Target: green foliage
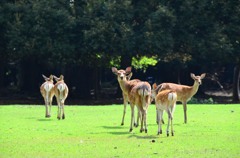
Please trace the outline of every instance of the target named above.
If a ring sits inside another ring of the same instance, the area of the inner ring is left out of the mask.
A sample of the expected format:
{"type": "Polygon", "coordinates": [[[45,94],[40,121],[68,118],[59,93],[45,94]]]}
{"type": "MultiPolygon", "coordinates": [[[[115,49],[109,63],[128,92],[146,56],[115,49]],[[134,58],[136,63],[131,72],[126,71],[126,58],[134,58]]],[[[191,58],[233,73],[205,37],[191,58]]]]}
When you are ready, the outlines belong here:
{"type": "Polygon", "coordinates": [[[214,98],[209,97],[211,98],[205,99],[199,99],[192,97],[194,98],[190,98],[192,99],[187,103],[190,104],[216,104],[216,102],[212,99],[214,98]]]}
{"type": "MultiPolygon", "coordinates": [[[[52,106],[52,118],[44,118],[45,107],[33,105],[31,106],[24,105],[4,106],[0,106],[0,118],[1,122],[0,127],[0,135],[1,157],[53,157],[142,157],[184,157],[189,158],[212,157],[238,157],[240,153],[239,149],[240,133],[239,134],[240,126],[238,120],[240,116],[240,109],[239,105],[188,105],[188,124],[183,124],[183,114],[182,105],[178,105],[174,114],[174,118],[173,123],[175,132],[175,136],[166,137],[166,124],[163,125],[163,135],[157,136],[157,126],[155,120],[155,106],[151,105],[148,112],[148,134],[139,132],[139,127],[133,129],[133,133],[129,133],[130,113],[130,108],[128,108],[124,127],[120,125],[123,107],[119,105],[109,106],[65,106],[66,120],[57,120],[57,106],[52,106]]],[[[164,113],[165,123],[168,116],[164,113]]]]}
{"type": "MultiPolygon", "coordinates": [[[[148,66],[153,65],[157,62],[151,59],[141,59],[141,57],[159,56],[158,62],[167,62],[170,67],[176,67],[179,72],[187,67],[204,69],[197,71],[209,70],[209,67],[214,67],[225,64],[239,64],[240,58],[240,42],[239,38],[240,8],[240,1],[231,1],[221,0],[217,1],[201,0],[162,1],[156,0],[122,0],[118,1],[114,0],[97,0],[79,1],[75,0],[71,2],[63,0],[34,0],[30,1],[26,0],[2,0],[0,3],[0,34],[1,38],[0,47],[0,74],[6,74],[8,64],[12,63],[17,65],[18,70],[15,78],[21,76],[19,83],[24,81],[27,86],[27,73],[22,73],[30,71],[23,65],[30,65],[33,73],[32,76],[36,76],[43,71],[52,71],[51,67],[59,69],[58,72],[62,72],[68,68],[79,69],[79,67],[91,68],[100,67],[104,69],[114,64],[119,67],[123,67],[132,63],[138,69],[146,70],[148,66]]],[[[0,80],[0,85],[5,85],[4,80],[8,81],[8,77],[4,76],[0,80]]],[[[32,85],[38,85],[37,81],[32,85]]]]}
{"type": "MultiPolygon", "coordinates": [[[[94,54],[101,52],[107,56],[98,61],[99,64],[111,61],[111,56],[121,56],[127,53],[130,58],[136,56],[154,55],[163,56],[168,53],[189,54],[192,60],[218,61],[216,62],[229,61],[239,61],[239,57],[235,58],[239,48],[238,32],[239,14],[239,1],[207,1],[185,0],[176,2],[172,1],[167,2],[152,0],[147,2],[142,0],[138,1],[131,1],[127,0],[117,1],[108,1],[104,0],[98,1],[74,1],[73,3],[55,0],[29,1],[19,0],[21,1],[3,1],[0,10],[1,11],[0,22],[6,25],[0,31],[7,40],[3,47],[5,52],[10,54],[9,58],[13,60],[24,58],[26,56],[31,56],[48,57],[51,62],[59,61],[70,62],[94,63],[94,54]],[[88,56],[91,59],[87,62],[81,58],[88,56]]],[[[180,55],[179,61],[186,55],[180,55]]]]}
{"type": "Polygon", "coordinates": [[[157,56],[147,57],[148,56],[143,56],[141,57],[133,57],[132,60],[132,66],[136,69],[140,69],[144,71],[145,72],[149,65],[150,66],[154,66],[156,65],[158,61],[157,60],[157,56]]]}

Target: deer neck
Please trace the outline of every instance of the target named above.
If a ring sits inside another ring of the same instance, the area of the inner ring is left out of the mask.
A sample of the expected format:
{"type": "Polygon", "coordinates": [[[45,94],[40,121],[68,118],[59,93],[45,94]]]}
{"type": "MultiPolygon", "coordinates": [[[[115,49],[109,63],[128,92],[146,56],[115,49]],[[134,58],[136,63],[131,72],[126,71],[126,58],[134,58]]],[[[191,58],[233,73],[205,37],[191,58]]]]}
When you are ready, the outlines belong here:
{"type": "Polygon", "coordinates": [[[128,93],[127,92],[129,88],[128,89],[129,85],[128,87],[128,81],[122,80],[120,80],[118,81],[121,89],[124,93],[128,93]]]}
{"type": "Polygon", "coordinates": [[[192,87],[192,91],[190,92],[192,92],[192,96],[196,94],[198,90],[199,86],[199,83],[195,81],[194,82],[194,83],[192,87]]]}

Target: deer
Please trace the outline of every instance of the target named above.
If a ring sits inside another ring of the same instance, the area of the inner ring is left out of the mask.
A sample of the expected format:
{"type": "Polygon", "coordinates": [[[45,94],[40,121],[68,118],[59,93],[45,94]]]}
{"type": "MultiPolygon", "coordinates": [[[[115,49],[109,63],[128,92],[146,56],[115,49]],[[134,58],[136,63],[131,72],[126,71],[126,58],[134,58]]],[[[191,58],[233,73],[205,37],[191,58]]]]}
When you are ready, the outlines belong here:
{"type": "Polygon", "coordinates": [[[173,83],[163,83],[159,85],[158,84],[159,91],[160,91],[168,89],[175,91],[177,94],[177,101],[178,101],[182,102],[183,106],[184,114],[184,122],[186,125],[187,121],[187,103],[197,92],[199,87],[202,83],[202,79],[204,79],[206,75],[206,73],[204,73],[199,76],[195,76],[195,74],[191,73],[190,74],[191,78],[195,81],[194,82],[193,86],[182,85],[173,83]]]}
{"type": "Polygon", "coordinates": [[[43,77],[45,81],[40,87],[40,92],[41,94],[44,99],[46,109],[45,116],[46,118],[50,118],[51,116],[51,111],[52,101],[54,96],[54,92],[53,88],[54,86],[53,79],[53,75],[50,75],[49,78],[44,75],[41,76],[43,77]]]}
{"type": "Polygon", "coordinates": [[[137,106],[140,116],[139,117],[141,121],[141,126],[140,130],[141,134],[144,130],[146,134],[147,132],[147,111],[149,106],[151,102],[151,87],[149,83],[144,81],[140,81],[134,86],[128,95],[129,100],[131,108],[131,119],[130,130],[128,131],[132,132],[133,128],[134,114],[134,106],[137,106]],[[144,129],[143,127],[144,124],[144,129]]]}
{"type": "MultiPolygon", "coordinates": [[[[118,82],[122,91],[123,101],[124,108],[123,113],[121,125],[123,126],[124,125],[124,121],[126,112],[126,108],[129,100],[128,97],[128,95],[133,87],[135,85],[139,82],[141,81],[137,79],[130,80],[132,76],[132,69],[131,67],[127,67],[126,70],[120,69],[121,70],[116,69],[118,68],[112,67],[112,71],[117,77],[118,82]]],[[[135,126],[138,126],[138,123],[134,123],[135,126]]]]}
{"type": "Polygon", "coordinates": [[[158,131],[158,135],[162,134],[162,129],[161,124],[162,126],[163,111],[166,111],[168,115],[168,120],[167,129],[166,131],[168,137],[169,135],[169,127],[171,123],[171,132],[172,136],[174,136],[173,123],[173,115],[175,110],[177,98],[177,93],[173,90],[168,89],[160,91],[159,90],[156,83],[154,83],[152,87],[152,95],[155,99],[155,103],[157,111],[157,115],[158,131]]]}
{"type": "Polygon", "coordinates": [[[57,101],[58,107],[58,114],[57,116],[58,120],[63,119],[65,119],[64,107],[65,101],[68,96],[68,91],[69,93],[68,87],[64,81],[64,76],[62,75],[61,74],[59,78],[55,76],[53,76],[56,82],[56,84],[54,86],[54,90],[57,101]]]}

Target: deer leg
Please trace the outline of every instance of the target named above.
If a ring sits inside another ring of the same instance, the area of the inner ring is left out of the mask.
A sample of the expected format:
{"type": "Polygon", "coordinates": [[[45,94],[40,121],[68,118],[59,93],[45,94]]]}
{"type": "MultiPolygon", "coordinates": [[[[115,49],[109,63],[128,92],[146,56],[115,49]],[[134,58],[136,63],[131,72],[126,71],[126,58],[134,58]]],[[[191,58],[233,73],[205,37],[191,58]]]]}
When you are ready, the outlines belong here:
{"type": "Polygon", "coordinates": [[[186,125],[187,121],[187,103],[185,102],[183,102],[183,106],[184,114],[184,122],[186,125]]]}
{"type": "Polygon", "coordinates": [[[52,101],[53,96],[50,96],[49,107],[49,117],[51,117],[51,113],[52,101]]]}
{"type": "Polygon", "coordinates": [[[122,121],[121,125],[124,125],[124,121],[126,112],[127,100],[125,96],[123,94],[124,103],[124,107],[123,114],[122,121]]]}
{"type": "Polygon", "coordinates": [[[144,124],[145,128],[145,132],[146,134],[148,130],[147,127],[147,111],[145,109],[144,114],[144,124]]]}
{"type": "Polygon", "coordinates": [[[49,117],[48,114],[48,102],[49,101],[45,100],[45,117],[48,118],[49,117]]]}
{"type": "Polygon", "coordinates": [[[144,116],[144,112],[142,110],[141,115],[141,126],[140,131],[141,133],[145,130],[143,128],[144,116]]]}
{"type": "Polygon", "coordinates": [[[173,118],[171,118],[171,133],[173,137],[174,135],[173,122],[173,118]]]}
{"type": "Polygon", "coordinates": [[[134,105],[131,105],[131,121],[130,128],[129,132],[132,132],[133,128],[134,116],[134,105]]]}
{"type": "Polygon", "coordinates": [[[138,108],[137,119],[136,117],[137,121],[135,121],[134,126],[137,127],[138,127],[139,123],[140,120],[141,122],[141,112],[138,108]]]}
{"type": "Polygon", "coordinates": [[[63,102],[61,106],[62,108],[62,119],[65,119],[64,107],[64,103],[63,102]]]}
{"type": "Polygon", "coordinates": [[[58,112],[57,119],[60,120],[61,118],[61,105],[59,99],[57,99],[58,107],[58,112]]]}
{"type": "MultiPolygon", "coordinates": [[[[156,122],[158,125],[158,112],[156,108],[156,122]]],[[[165,124],[164,120],[163,119],[163,114],[162,116],[161,123],[164,124],[165,124]]]]}
{"type": "Polygon", "coordinates": [[[161,122],[163,111],[159,109],[157,110],[158,112],[158,135],[162,134],[162,129],[161,125],[162,121],[161,122]]]}
{"type": "Polygon", "coordinates": [[[46,109],[45,116],[47,119],[49,117],[48,112],[48,104],[45,105],[46,109]]]}
{"type": "Polygon", "coordinates": [[[176,104],[175,102],[171,109],[171,117],[172,115],[171,120],[171,131],[173,137],[174,135],[173,122],[173,116],[175,109],[176,104]]]}
{"type": "Polygon", "coordinates": [[[170,121],[172,124],[172,116],[171,109],[169,107],[167,111],[168,113],[168,118],[167,131],[167,136],[169,136],[169,131],[170,121]]]}

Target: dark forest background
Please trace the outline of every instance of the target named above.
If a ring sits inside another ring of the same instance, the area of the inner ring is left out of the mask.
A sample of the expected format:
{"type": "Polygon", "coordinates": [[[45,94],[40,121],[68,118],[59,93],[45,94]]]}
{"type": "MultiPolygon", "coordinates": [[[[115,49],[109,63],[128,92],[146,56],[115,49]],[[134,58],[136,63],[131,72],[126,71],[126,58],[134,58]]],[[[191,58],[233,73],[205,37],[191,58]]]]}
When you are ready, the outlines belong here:
{"type": "Polygon", "coordinates": [[[118,0],[1,0],[0,5],[0,98],[2,103],[11,103],[15,100],[19,103],[37,102],[42,99],[38,88],[43,82],[42,74],[47,76],[51,74],[58,75],[63,74],[70,90],[67,104],[81,103],[91,104],[98,100],[104,100],[106,103],[121,97],[116,78],[111,71],[112,66],[124,69],[128,66],[133,66],[133,78],[137,78],[151,82],[171,82],[189,85],[194,84],[189,74],[193,72],[197,75],[206,71],[207,75],[197,94],[197,98],[217,98],[221,101],[239,102],[240,94],[240,10],[240,0],[234,0],[118,0]]]}

